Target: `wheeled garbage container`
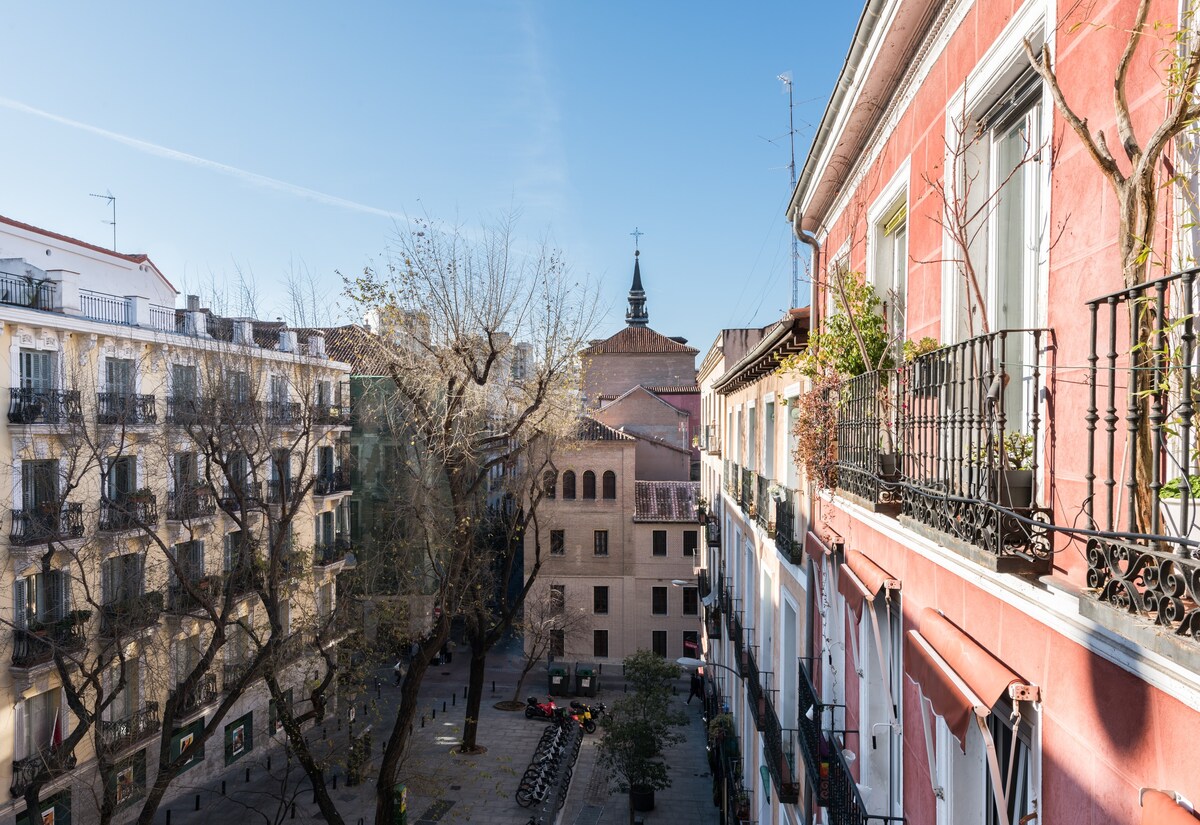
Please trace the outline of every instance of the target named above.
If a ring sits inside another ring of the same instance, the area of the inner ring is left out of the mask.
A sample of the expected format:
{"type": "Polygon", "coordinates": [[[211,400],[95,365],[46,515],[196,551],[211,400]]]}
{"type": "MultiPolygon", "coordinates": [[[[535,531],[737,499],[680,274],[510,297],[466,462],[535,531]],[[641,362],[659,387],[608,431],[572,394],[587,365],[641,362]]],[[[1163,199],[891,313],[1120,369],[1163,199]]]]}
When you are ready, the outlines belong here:
{"type": "Polygon", "coordinates": [[[548,694],[552,696],[569,696],[571,688],[570,681],[570,664],[562,662],[554,662],[548,665],[548,694]]]}
{"type": "Polygon", "coordinates": [[[598,691],[599,671],[598,667],[592,663],[581,662],[575,665],[575,691],[577,696],[595,697],[598,691]]]}

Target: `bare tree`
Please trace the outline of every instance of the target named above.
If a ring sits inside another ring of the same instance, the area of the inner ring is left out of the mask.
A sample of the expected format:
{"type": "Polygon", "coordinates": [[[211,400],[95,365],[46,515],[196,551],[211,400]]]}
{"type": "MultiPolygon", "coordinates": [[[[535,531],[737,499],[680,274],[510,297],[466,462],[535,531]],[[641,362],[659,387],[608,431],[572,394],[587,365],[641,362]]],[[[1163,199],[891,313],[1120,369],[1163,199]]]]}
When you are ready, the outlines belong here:
{"type": "Polygon", "coordinates": [[[552,581],[530,593],[524,602],[522,615],[513,625],[521,632],[524,643],[524,655],[523,666],[514,689],[512,701],[514,707],[524,705],[520,698],[524,682],[528,675],[550,652],[554,641],[560,634],[564,638],[590,626],[591,617],[583,607],[569,608],[565,605],[561,596],[553,587],[552,581]]]}

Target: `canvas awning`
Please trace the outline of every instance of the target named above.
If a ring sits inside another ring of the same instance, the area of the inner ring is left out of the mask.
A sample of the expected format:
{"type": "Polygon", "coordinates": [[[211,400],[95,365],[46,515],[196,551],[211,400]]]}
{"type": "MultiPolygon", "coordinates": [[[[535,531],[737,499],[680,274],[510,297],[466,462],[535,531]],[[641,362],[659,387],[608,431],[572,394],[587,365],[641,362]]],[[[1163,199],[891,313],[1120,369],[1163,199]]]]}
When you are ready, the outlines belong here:
{"type": "Polygon", "coordinates": [[[862,617],[864,601],[873,601],[882,589],[900,590],[900,581],[891,576],[862,553],[848,548],[846,552],[846,560],[842,564],[838,587],[840,592],[859,621],[862,617]]]}
{"type": "Polygon", "coordinates": [[[1196,825],[1200,820],[1185,808],[1177,802],[1174,795],[1162,791],[1151,789],[1143,789],[1141,796],[1142,816],[1140,821],[1142,825],[1196,825]]]}
{"type": "Polygon", "coordinates": [[[1028,683],[940,613],[926,607],[921,613],[920,630],[910,630],[906,635],[905,662],[909,677],[919,685],[923,695],[931,704],[936,714],[942,717],[964,751],[966,735],[972,715],[985,718],[999,699],[1007,693],[1014,698],[1032,699],[1037,697],[1037,688],[1028,683]]]}

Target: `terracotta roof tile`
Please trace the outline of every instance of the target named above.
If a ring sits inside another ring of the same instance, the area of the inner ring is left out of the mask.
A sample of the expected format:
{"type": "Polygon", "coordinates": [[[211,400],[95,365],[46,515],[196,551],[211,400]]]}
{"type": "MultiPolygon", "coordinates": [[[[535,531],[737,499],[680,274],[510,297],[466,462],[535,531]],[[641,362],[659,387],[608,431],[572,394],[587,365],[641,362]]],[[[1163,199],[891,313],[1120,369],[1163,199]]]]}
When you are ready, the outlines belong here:
{"type": "Polygon", "coordinates": [[[697,502],[700,490],[699,482],[681,481],[635,481],[635,522],[662,522],[681,523],[698,522],[697,502]]]}
{"type": "Polygon", "coordinates": [[[579,440],[592,441],[634,441],[634,437],[601,423],[595,419],[588,416],[582,416],[577,427],[577,436],[579,440]]]}
{"type": "Polygon", "coordinates": [[[677,353],[698,354],[699,350],[680,343],[647,327],[634,327],[628,326],[606,339],[595,342],[581,353],[585,356],[618,353],[677,353]]]}

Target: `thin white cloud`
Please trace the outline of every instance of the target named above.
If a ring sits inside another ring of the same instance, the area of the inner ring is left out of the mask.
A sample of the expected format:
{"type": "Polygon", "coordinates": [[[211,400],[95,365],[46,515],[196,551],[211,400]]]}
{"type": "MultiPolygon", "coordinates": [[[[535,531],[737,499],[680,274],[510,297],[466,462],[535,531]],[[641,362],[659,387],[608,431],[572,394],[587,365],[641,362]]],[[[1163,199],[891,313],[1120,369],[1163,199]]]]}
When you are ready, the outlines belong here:
{"type": "Polygon", "coordinates": [[[407,220],[401,214],[332,195],[191,154],[111,131],[35,108],[11,99],[0,97],[0,107],[35,116],[116,142],[147,154],[200,167],[233,177],[254,185],[338,208],[384,217],[399,221],[407,220]]]}

